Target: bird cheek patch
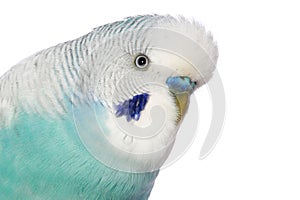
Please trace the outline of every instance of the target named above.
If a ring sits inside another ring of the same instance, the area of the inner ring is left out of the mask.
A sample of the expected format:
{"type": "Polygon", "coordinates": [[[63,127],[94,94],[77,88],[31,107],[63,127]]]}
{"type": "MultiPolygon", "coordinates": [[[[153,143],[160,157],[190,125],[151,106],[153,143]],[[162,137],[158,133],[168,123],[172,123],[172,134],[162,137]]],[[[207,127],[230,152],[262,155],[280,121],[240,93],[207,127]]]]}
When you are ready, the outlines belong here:
{"type": "Polygon", "coordinates": [[[115,113],[117,117],[125,116],[128,122],[132,120],[138,121],[140,119],[141,111],[143,111],[147,103],[149,98],[149,94],[145,93],[137,95],[136,95],[131,99],[127,100],[120,104],[115,106],[116,112],[117,113],[115,113]]]}

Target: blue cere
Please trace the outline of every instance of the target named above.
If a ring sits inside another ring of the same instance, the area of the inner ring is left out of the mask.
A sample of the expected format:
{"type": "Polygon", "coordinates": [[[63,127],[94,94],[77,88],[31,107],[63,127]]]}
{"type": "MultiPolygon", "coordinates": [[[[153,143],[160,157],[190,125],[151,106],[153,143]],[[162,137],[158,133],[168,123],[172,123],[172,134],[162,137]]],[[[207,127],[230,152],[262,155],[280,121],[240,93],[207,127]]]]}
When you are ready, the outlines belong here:
{"type": "Polygon", "coordinates": [[[184,92],[191,91],[195,88],[196,84],[196,82],[192,81],[191,80],[189,77],[183,76],[178,76],[174,77],[169,77],[166,82],[171,91],[180,92],[184,92]]]}
{"type": "Polygon", "coordinates": [[[116,115],[117,117],[126,116],[127,121],[131,121],[132,119],[137,121],[140,119],[140,115],[141,111],[143,111],[147,103],[149,98],[149,94],[145,93],[137,95],[136,95],[131,99],[127,100],[120,104],[116,106],[116,115]]]}

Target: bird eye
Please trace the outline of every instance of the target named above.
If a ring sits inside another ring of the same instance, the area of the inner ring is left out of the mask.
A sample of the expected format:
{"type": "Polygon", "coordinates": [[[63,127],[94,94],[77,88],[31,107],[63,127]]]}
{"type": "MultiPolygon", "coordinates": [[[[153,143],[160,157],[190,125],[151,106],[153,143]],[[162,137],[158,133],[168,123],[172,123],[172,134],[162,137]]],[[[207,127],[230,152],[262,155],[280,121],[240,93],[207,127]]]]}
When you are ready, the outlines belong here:
{"type": "Polygon", "coordinates": [[[138,55],[135,60],[135,63],[136,67],[141,68],[139,69],[143,69],[147,67],[149,63],[149,60],[147,56],[143,55],[138,55]]]}

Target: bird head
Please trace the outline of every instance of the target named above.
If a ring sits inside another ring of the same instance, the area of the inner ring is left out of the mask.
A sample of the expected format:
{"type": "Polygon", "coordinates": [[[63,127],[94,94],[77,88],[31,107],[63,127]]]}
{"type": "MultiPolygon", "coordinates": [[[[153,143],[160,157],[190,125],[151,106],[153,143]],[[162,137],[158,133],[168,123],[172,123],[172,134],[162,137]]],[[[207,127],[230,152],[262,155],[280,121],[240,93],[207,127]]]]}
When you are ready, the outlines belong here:
{"type": "MultiPolygon", "coordinates": [[[[88,68],[85,82],[90,83],[86,88],[92,90],[93,98],[105,107],[106,115],[101,121],[105,121],[102,125],[103,135],[108,142],[107,147],[119,159],[112,161],[109,157],[101,155],[99,159],[108,165],[122,170],[140,172],[156,170],[161,167],[168,156],[174,143],[177,131],[183,119],[188,108],[190,95],[198,88],[211,78],[216,65],[218,54],[217,48],[210,33],[206,32],[203,26],[196,22],[182,17],[178,17],[154,15],[128,17],[125,20],[105,25],[95,29],[88,37],[97,42],[88,49],[91,55],[87,63],[88,68]]],[[[98,114],[103,116],[101,110],[98,114]]]]}

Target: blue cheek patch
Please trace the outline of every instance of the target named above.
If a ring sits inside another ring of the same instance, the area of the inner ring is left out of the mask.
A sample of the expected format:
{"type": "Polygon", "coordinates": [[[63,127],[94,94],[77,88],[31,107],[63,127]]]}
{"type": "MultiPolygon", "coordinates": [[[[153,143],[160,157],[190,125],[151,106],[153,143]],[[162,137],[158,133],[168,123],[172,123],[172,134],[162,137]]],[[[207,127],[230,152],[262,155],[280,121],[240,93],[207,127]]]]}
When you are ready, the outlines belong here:
{"type": "Polygon", "coordinates": [[[143,111],[147,103],[149,98],[149,94],[145,93],[139,95],[135,95],[132,99],[127,100],[120,104],[116,106],[116,113],[115,113],[117,117],[126,116],[127,121],[131,121],[132,119],[138,121],[140,118],[141,111],[143,111]]]}
{"type": "Polygon", "coordinates": [[[171,91],[178,92],[184,92],[193,91],[196,85],[196,82],[190,81],[192,80],[188,77],[184,76],[178,76],[174,77],[169,77],[166,82],[166,83],[171,91]]]}

